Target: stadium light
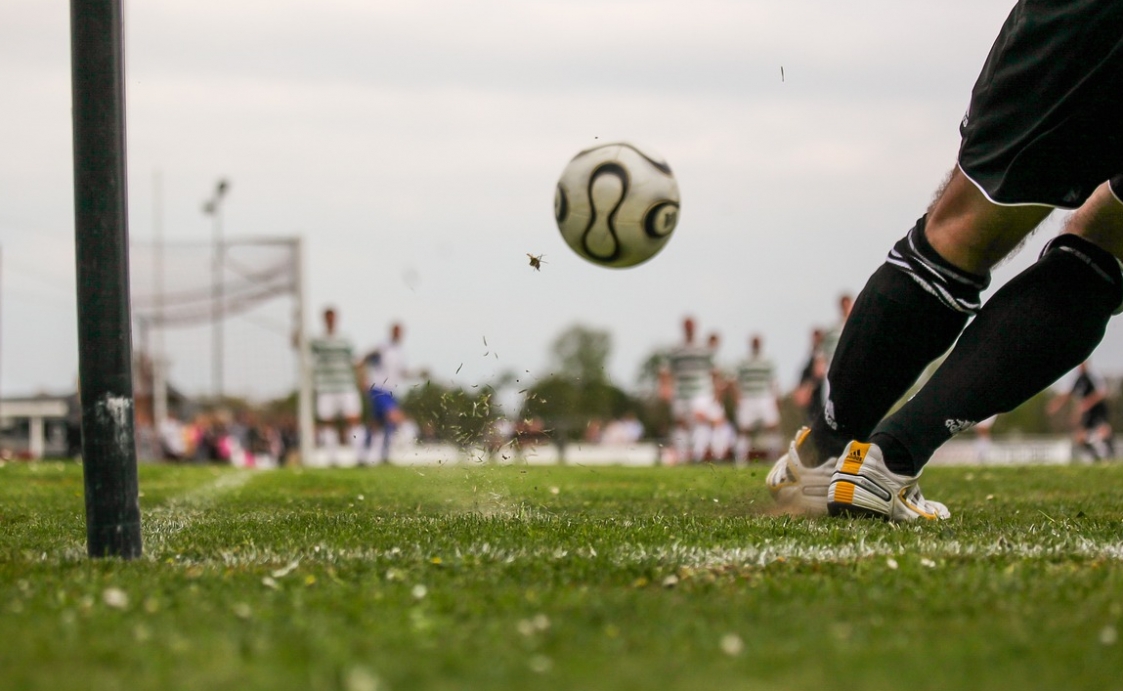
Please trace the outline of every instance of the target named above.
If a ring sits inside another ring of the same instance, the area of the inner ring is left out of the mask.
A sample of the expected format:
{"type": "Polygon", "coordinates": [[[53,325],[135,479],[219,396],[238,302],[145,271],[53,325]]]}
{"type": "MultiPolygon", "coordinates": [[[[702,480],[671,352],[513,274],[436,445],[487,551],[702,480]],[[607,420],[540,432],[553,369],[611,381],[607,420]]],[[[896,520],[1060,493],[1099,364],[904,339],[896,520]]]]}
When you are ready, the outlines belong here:
{"type": "Polygon", "coordinates": [[[212,273],[212,387],[216,401],[221,401],[224,395],[223,370],[224,345],[223,340],[224,298],[224,255],[221,204],[229,189],[229,182],[224,177],[217,182],[213,196],[204,203],[203,210],[205,214],[213,217],[214,255],[212,273]]]}

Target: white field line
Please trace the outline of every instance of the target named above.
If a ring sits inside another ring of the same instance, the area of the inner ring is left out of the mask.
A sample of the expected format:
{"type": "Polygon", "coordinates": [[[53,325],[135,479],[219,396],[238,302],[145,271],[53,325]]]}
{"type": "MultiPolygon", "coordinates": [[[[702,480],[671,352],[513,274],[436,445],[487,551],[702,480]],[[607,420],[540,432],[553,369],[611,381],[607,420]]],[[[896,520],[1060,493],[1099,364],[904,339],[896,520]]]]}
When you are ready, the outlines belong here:
{"type": "Polygon", "coordinates": [[[254,475],[254,471],[244,470],[224,473],[211,482],[196,488],[178,497],[170,499],[165,505],[143,511],[142,518],[146,555],[162,551],[166,546],[168,538],[197,523],[204,517],[208,509],[221,497],[246,485],[254,475]]]}
{"type": "MultiPolygon", "coordinates": [[[[236,471],[222,474],[213,481],[170,500],[163,506],[146,509],[142,503],[141,511],[144,558],[152,559],[154,554],[158,555],[166,550],[167,538],[198,522],[205,512],[220,496],[244,486],[254,475],[254,471],[236,471]]],[[[39,561],[75,562],[88,560],[84,543],[76,543],[58,551],[53,555],[43,552],[39,561]]]]}
{"type": "Polygon", "coordinates": [[[549,547],[519,548],[496,547],[488,543],[473,543],[442,552],[441,546],[407,545],[387,549],[369,548],[338,548],[321,544],[301,550],[277,551],[265,545],[221,551],[210,557],[198,560],[176,559],[182,565],[213,565],[227,568],[268,567],[291,563],[331,565],[354,563],[380,563],[391,566],[429,565],[435,557],[447,565],[467,560],[476,564],[513,564],[521,562],[545,563],[601,559],[620,567],[643,564],[708,569],[727,567],[763,567],[775,562],[818,563],[851,563],[870,558],[973,559],[1000,557],[1011,559],[1073,559],[1123,561],[1123,541],[1100,542],[1080,537],[1065,537],[1051,541],[1018,541],[1000,540],[992,544],[969,544],[954,540],[947,541],[923,540],[904,546],[873,541],[862,541],[854,544],[826,546],[814,544],[810,539],[794,539],[737,547],[702,547],[677,544],[661,545],[622,545],[606,549],[587,546],[569,550],[549,547]]]}

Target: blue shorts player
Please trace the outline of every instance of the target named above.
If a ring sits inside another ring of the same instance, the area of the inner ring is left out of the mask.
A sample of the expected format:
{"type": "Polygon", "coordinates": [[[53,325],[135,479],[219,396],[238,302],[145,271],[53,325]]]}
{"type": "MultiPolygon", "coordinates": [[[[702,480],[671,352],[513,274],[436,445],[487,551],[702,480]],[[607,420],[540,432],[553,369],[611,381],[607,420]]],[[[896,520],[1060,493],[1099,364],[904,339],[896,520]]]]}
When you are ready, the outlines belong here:
{"type": "Polygon", "coordinates": [[[373,384],[368,391],[368,395],[371,408],[371,414],[373,421],[384,428],[395,424],[395,420],[401,413],[399,405],[392,392],[373,384]]]}
{"type": "Polygon", "coordinates": [[[401,347],[403,328],[396,322],[391,328],[390,339],[365,355],[362,361],[362,372],[370,406],[370,414],[364,463],[371,460],[372,453],[378,452],[377,461],[388,462],[393,433],[406,418],[396,397],[402,389],[407,373],[401,347]]]}

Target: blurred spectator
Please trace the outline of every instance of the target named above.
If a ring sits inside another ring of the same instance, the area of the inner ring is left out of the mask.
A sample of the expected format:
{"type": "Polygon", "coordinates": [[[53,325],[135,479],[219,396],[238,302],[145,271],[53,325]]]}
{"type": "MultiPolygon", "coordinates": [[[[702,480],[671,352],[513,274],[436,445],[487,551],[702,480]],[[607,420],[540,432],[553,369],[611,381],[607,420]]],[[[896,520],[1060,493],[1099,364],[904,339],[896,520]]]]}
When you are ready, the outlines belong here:
{"type": "Polygon", "coordinates": [[[187,457],[188,447],[185,428],[174,413],[169,413],[158,431],[159,441],[163,459],[177,461],[182,461],[187,457]]]}
{"type": "Polygon", "coordinates": [[[609,422],[605,427],[601,439],[602,444],[614,446],[623,446],[636,443],[642,439],[644,432],[643,424],[639,421],[634,413],[628,411],[622,418],[609,422]]]}

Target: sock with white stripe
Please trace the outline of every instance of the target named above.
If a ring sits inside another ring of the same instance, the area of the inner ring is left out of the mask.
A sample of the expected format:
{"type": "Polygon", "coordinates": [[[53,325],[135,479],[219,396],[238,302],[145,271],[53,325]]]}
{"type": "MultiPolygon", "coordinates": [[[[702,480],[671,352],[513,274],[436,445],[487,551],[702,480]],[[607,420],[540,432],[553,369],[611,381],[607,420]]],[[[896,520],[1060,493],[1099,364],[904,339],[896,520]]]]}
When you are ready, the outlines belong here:
{"type": "Polygon", "coordinates": [[[972,316],[980,310],[980,293],[990,285],[990,275],[976,275],[958,268],[940,256],[928,241],[925,232],[926,216],[920,218],[910,232],[893,246],[885,262],[896,267],[909,276],[921,287],[935,296],[950,309],[972,316]]]}
{"type": "Polygon", "coordinates": [[[1065,234],[1051,240],[1036,263],[1011,280],[991,297],[930,381],[906,405],[878,425],[870,440],[882,448],[887,467],[895,472],[915,476],[939,446],[959,432],[996,413],[1009,412],[1088,358],[1102,338],[1110,318],[1123,302],[1123,273],[1115,256],[1077,235],[1065,234]]]}
{"type": "Polygon", "coordinates": [[[855,302],[828,371],[829,396],[822,414],[811,424],[812,462],[822,462],[839,455],[850,440],[865,441],[881,419],[919,377],[927,365],[949,349],[979,304],[980,292],[989,284],[989,277],[973,275],[956,268],[937,254],[925,237],[923,216],[909,233],[894,245],[885,263],[870,278],[855,302]]]}

